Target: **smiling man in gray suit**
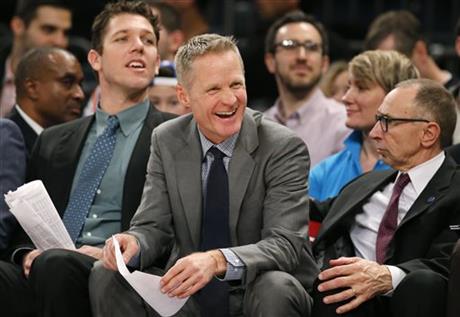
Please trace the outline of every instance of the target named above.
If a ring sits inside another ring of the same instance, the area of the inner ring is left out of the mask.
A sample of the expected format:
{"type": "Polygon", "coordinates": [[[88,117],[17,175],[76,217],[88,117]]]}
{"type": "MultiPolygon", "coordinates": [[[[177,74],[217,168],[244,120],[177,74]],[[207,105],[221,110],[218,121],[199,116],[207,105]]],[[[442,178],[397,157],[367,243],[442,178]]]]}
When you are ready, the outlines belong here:
{"type": "MultiPolygon", "coordinates": [[[[212,34],[205,34],[193,38],[179,50],[176,61],[179,84],[177,88],[179,102],[192,109],[192,114],[181,117],[156,129],[153,134],[151,152],[142,202],[132,221],[130,230],[116,236],[120,243],[125,262],[134,263],[143,271],[154,272],[152,265],[159,258],[166,255],[169,259],[161,283],[163,292],[180,298],[192,296],[177,316],[310,316],[311,300],[306,290],[310,288],[317,272],[308,243],[308,221],[307,180],[309,161],[308,151],[303,142],[288,129],[264,119],[261,114],[246,108],[246,94],[243,63],[234,41],[230,38],[212,34]]],[[[90,280],[90,289],[93,311],[96,316],[124,316],[145,314],[145,310],[155,314],[128,285],[117,272],[112,243],[110,239],[106,244],[102,261],[93,270],[90,280]]]]}

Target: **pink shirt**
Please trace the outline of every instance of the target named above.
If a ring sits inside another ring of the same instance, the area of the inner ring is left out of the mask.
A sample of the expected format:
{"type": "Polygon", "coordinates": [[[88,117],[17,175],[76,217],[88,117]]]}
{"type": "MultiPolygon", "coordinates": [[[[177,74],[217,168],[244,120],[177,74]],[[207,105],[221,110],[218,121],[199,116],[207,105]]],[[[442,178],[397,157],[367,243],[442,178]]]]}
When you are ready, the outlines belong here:
{"type": "Polygon", "coordinates": [[[297,133],[298,136],[307,144],[309,151],[312,168],[323,159],[339,151],[344,147],[343,142],[347,136],[351,133],[351,130],[345,126],[346,115],[345,106],[330,98],[326,98],[320,89],[317,87],[313,94],[305,104],[304,104],[285,121],[280,112],[280,100],[277,100],[273,106],[265,112],[265,116],[288,127],[297,133]]]}

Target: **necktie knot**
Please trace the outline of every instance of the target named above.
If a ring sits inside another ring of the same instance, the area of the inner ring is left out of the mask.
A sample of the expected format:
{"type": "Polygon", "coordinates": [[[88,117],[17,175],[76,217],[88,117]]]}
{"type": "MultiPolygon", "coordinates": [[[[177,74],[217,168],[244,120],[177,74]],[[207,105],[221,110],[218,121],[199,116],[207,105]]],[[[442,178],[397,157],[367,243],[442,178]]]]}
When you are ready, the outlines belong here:
{"type": "Polygon", "coordinates": [[[410,178],[408,174],[406,173],[402,173],[398,178],[395,183],[393,191],[398,193],[402,192],[402,191],[405,187],[410,181],[410,178]]]}
{"type": "Polygon", "coordinates": [[[107,127],[109,131],[113,133],[114,132],[119,128],[120,124],[117,116],[109,116],[107,120],[107,127]]]}
{"type": "Polygon", "coordinates": [[[216,147],[214,146],[210,148],[208,152],[210,152],[213,156],[215,161],[216,160],[222,160],[226,155],[216,147]]]}

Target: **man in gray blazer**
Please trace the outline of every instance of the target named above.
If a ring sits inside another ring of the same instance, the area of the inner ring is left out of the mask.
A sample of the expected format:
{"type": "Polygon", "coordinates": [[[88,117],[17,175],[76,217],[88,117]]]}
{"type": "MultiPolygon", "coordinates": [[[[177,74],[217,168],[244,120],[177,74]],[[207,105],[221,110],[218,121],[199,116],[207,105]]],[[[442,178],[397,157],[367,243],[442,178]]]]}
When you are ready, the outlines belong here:
{"type": "MultiPolygon", "coordinates": [[[[177,316],[309,316],[312,302],[308,292],[318,271],[312,258],[308,238],[308,223],[307,180],[309,164],[309,156],[305,144],[288,129],[264,119],[261,114],[246,108],[246,95],[243,63],[234,41],[230,38],[212,34],[205,34],[193,38],[179,50],[176,59],[178,82],[177,92],[180,102],[192,110],[192,114],[180,117],[155,129],[152,135],[151,153],[142,200],[127,232],[117,235],[125,262],[147,272],[159,272],[151,266],[159,257],[168,256],[166,271],[161,281],[162,291],[170,296],[191,297],[177,316]],[[215,188],[206,185],[213,182],[214,167],[220,159],[226,168],[215,187],[219,190],[228,186],[228,205],[223,198],[213,216],[227,218],[222,222],[210,220],[210,207],[216,199],[215,188]],[[224,294],[220,302],[210,303],[210,297],[214,298],[224,294]],[[221,236],[226,232],[228,240],[221,236]]],[[[134,316],[153,312],[117,273],[112,240],[108,240],[105,245],[103,258],[92,270],[89,286],[93,312],[97,316],[134,316]]]]}

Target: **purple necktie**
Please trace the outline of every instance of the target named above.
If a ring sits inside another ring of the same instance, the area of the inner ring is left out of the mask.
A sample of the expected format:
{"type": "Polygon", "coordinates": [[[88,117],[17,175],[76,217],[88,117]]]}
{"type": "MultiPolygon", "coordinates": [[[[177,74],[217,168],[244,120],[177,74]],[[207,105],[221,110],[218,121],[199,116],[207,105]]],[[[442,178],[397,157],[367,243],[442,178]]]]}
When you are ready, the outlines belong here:
{"type": "Polygon", "coordinates": [[[405,187],[410,181],[409,175],[403,172],[398,178],[395,183],[390,201],[381,221],[377,235],[376,244],[376,261],[381,264],[384,263],[385,258],[388,246],[397,228],[398,212],[399,199],[402,192],[405,187]]]}

